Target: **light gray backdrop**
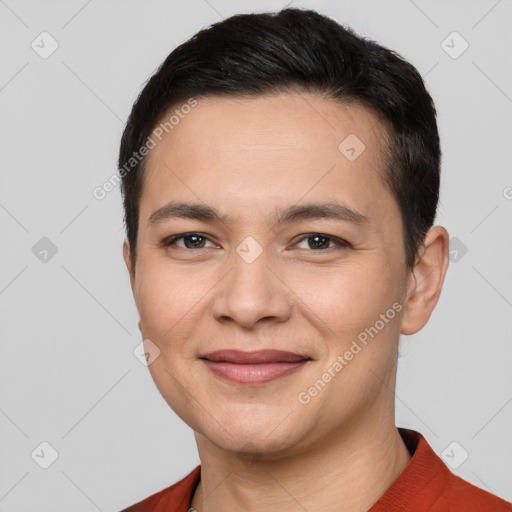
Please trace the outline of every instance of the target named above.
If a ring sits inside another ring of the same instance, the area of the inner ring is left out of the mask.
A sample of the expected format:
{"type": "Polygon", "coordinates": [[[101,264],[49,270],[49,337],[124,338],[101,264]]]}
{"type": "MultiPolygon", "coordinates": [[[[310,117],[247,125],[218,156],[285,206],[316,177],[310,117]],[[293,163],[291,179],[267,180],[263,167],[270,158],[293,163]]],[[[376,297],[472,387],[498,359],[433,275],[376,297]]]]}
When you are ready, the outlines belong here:
{"type": "MultiPolygon", "coordinates": [[[[1,259],[0,274],[1,349],[0,358],[0,512],[116,511],[179,480],[199,462],[192,432],[168,407],[153,384],[147,369],[132,353],[141,340],[121,248],[124,237],[120,194],[117,188],[100,201],[91,193],[115,172],[120,135],[132,105],[143,84],[172,49],[203,27],[238,12],[280,10],[284,1],[189,0],[185,1],[73,1],[0,0],[0,166],[2,180],[0,190],[1,259]]],[[[342,1],[292,2],[293,6],[312,7],[400,52],[421,71],[437,104],[443,152],[442,194],[438,220],[451,233],[452,260],[441,299],[428,325],[415,336],[403,337],[396,400],[398,425],[418,429],[459,476],[512,501],[512,149],[511,1],[342,1]]]]}

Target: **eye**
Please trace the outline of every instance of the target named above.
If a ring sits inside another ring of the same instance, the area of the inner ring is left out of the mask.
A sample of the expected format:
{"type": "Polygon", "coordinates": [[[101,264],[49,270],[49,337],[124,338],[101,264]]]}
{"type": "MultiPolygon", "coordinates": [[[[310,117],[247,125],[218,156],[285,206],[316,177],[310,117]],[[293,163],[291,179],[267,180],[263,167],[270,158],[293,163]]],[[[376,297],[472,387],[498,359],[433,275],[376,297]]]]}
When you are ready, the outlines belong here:
{"type": "Polygon", "coordinates": [[[206,248],[205,244],[208,242],[211,244],[211,247],[216,247],[207,237],[199,233],[192,232],[190,233],[185,233],[171,237],[163,242],[164,246],[168,247],[171,246],[175,246],[184,249],[192,249],[190,250],[206,248]],[[182,241],[183,245],[177,243],[178,241],[182,241]]]}
{"type": "MultiPolygon", "coordinates": [[[[295,244],[299,249],[311,249],[315,252],[321,252],[336,247],[352,247],[349,243],[341,239],[320,233],[312,233],[304,236],[295,244]]],[[[174,246],[183,249],[188,250],[201,249],[211,247],[217,247],[208,237],[203,234],[196,232],[190,232],[173,236],[163,241],[163,246],[168,247],[174,246]]]]}
{"type": "Polygon", "coordinates": [[[331,242],[334,246],[343,247],[350,247],[350,244],[344,240],[334,237],[319,233],[312,233],[307,235],[300,239],[297,245],[300,249],[312,249],[317,252],[332,248],[331,242]],[[306,241],[307,247],[301,247],[299,246],[306,241]]]}

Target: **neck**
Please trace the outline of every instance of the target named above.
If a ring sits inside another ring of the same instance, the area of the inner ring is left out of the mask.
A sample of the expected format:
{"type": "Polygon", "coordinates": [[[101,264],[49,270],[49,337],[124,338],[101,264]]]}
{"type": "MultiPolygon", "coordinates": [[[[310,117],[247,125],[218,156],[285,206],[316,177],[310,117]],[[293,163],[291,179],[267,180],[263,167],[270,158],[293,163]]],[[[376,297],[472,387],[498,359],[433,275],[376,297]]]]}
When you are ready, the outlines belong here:
{"type": "Polygon", "coordinates": [[[201,462],[201,479],[192,500],[192,510],[199,512],[212,512],[222,510],[236,510],[251,512],[276,508],[283,512],[307,510],[366,512],[372,507],[400,475],[410,461],[411,457],[393,421],[388,420],[387,425],[381,422],[367,422],[343,429],[338,435],[333,435],[328,442],[323,438],[322,444],[294,456],[276,460],[256,459],[242,459],[231,452],[227,454],[213,445],[200,434],[196,434],[201,462]]]}

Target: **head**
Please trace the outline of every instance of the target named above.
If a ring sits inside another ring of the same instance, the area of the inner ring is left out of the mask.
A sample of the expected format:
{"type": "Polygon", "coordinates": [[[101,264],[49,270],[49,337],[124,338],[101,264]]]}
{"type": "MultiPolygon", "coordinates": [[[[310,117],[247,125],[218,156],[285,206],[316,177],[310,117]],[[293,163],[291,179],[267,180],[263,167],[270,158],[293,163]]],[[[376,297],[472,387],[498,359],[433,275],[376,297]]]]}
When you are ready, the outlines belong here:
{"type": "Polygon", "coordinates": [[[159,354],[148,368],[167,403],[207,442],[226,450],[239,451],[248,441],[267,457],[276,457],[320,443],[325,435],[379,418],[391,419],[399,334],[413,334],[425,325],[438,300],[448,262],[446,229],[433,225],[439,196],[440,147],[433,102],[415,68],[395,53],[313,11],[287,9],[275,14],[235,15],[200,32],[172,52],[142,90],[132,110],[122,138],[119,158],[127,235],[123,250],[139,315],[142,335],[159,354]],[[220,349],[254,350],[277,349],[303,355],[307,362],[290,375],[259,385],[234,384],[214,375],[201,356],[220,349]]]}

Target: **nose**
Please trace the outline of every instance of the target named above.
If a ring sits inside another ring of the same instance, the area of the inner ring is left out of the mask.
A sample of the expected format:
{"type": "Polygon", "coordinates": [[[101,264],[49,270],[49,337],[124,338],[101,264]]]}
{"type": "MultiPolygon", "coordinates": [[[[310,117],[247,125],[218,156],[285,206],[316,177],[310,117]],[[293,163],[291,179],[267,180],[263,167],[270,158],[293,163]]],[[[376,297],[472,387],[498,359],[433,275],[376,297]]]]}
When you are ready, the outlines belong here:
{"type": "Polygon", "coordinates": [[[237,254],[233,254],[232,267],[228,273],[215,288],[211,304],[213,317],[218,321],[224,323],[233,322],[247,329],[255,327],[257,323],[284,322],[290,318],[293,305],[293,295],[280,276],[276,265],[271,268],[269,259],[264,251],[255,261],[247,262],[237,254]]]}

